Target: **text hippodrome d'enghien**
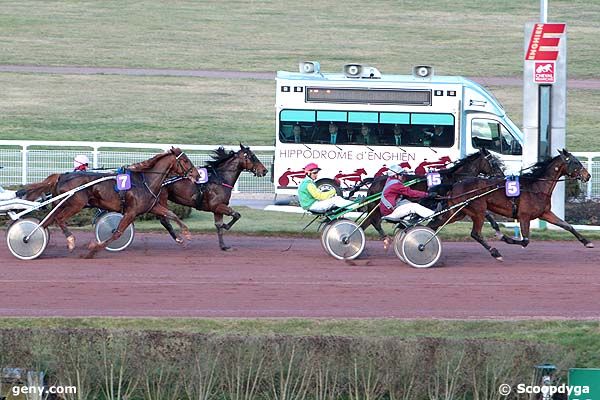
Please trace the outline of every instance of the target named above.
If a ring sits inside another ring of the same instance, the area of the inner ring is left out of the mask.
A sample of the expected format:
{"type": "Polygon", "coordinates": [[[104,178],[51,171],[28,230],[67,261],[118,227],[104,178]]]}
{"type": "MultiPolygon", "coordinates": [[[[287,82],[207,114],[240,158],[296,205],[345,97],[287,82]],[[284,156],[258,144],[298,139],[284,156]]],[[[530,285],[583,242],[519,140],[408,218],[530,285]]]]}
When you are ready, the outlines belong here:
{"type": "Polygon", "coordinates": [[[318,160],[316,159],[333,160],[356,160],[360,161],[364,160],[369,161],[389,161],[408,162],[416,159],[416,153],[384,151],[377,152],[375,151],[362,151],[356,152],[351,150],[343,151],[335,150],[291,149],[289,150],[280,150],[280,158],[295,159],[300,158],[318,160]]]}

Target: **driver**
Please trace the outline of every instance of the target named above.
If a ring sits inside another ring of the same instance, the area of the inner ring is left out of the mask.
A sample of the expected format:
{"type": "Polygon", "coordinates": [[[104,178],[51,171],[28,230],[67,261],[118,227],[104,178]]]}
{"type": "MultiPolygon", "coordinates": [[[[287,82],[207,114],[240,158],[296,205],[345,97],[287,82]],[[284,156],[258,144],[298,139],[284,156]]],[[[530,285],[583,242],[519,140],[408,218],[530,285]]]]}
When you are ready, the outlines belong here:
{"type": "Polygon", "coordinates": [[[316,163],[310,163],[304,167],[304,169],[306,176],[300,184],[298,188],[298,196],[300,204],[303,209],[318,213],[322,213],[336,207],[344,207],[353,204],[353,202],[336,195],[335,189],[333,189],[323,192],[319,190],[315,184],[319,171],[321,170],[316,163]]]}
{"type": "Polygon", "coordinates": [[[382,194],[380,205],[380,211],[383,216],[391,220],[398,220],[409,214],[413,213],[418,215],[422,218],[427,218],[434,214],[433,211],[417,203],[412,202],[408,199],[419,199],[428,197],[432,198],[436,196],[436,193],[429,193],[411,189],[403,184],[410,171],[398,165],[393,165],[389,167],[390,175],[385,184],[382,194]]]}
{"type": "Polygon", "coordinates": [[[74,170],[72,171],[76,172],[80,171],[83,172],[88,170],[89,164],[89,159],[86,155],[80,154],[81,155],[77,155],[74,159],[73,166],[74,170]]]}

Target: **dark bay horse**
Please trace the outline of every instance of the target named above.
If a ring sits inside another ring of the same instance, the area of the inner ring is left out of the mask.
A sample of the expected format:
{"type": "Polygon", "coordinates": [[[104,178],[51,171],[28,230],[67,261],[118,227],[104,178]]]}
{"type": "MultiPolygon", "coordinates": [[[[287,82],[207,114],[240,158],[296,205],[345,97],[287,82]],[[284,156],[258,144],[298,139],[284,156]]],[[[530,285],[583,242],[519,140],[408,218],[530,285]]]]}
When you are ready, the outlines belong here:
{"type": "MultiPolygon", "coordinates": [[[[586,183],[591,176],[578,159],[564,149],[559,151],[559,155],[551,159],[539,162],[531,167],[531,171],[520,176],[520,197],[507,197],[505,191],[506,180],[497,178],[470,178],[455,184],[449,194],[448,206],[455,205],[491,190],[492,192],[469,202],[467,206],[454,216],[450,222],[454,222],[468,215],[473,221],[471,237],[487,249],[494,258],[502,261],[502,257],[497,249],[490,246],[481,235],[482,228],[486,211],[490,211],[503,216],[519,220],[523,240],[516,240],[503,235],[502,240],[510,244],[519,244],[525,247],[529,244],[530,221],[539,218],[564,229],[572,233],[585,247],[592,248],[593,244],[576,231],[572,226],[555,215],[551,210],[551,195],[558,181],[564,176],[573,179],[579,179],[586,183]]],[[[434,229],[442,225],[452,215],[450,211],[440,218],[433,221],[428,226],[434,229]]]]}
{"type": "MultiPolygon", "coordinates": [[[[198,171],[185,154],[179,149],[173,147],[170,151],[159,154],[148,160],[128,166],[126,171],[130,171],[131,187],[121,195],[115,189],[116,179],[110,179],[102,181],[75,192],[72,197],[65,201],[53,215],[44,224],[44,228],[53,222],[59,226],[67,238],[68,247],[71,252],[75,246],[75,238],[69,230],[66,223],[69,218],[77,213],[87,205],[110,211],[123,212],[123,217],[116,230],[110,238],[101,243],[91,242],[88,247],[90,251],[85,258],[92,258],[96,253],[121,236],[123,231],[131,224],[138,215],[150,212],[158,216],[174,220],[180,227],[186,238],[191,239],[188,228],[174,213],[158,202],[164,180],[169,176],[175,175],[180,176],[196,181],[200,178],[198,171]]],[[[24,199],[35,199],[44,193],[49,192],[56,196],[99,179],[107,177],[116,177],[116,175],[90,172],[73,172],[61,174],[53,174],[41,182],[26,186],[24,199]]]]}
{"type": "MultiPolygon", "coordinates": [[[[259,177],[265,176],[268,171],[252,151],[247,147],[240,144],[240,150],[236,152],[232,151],[227,152],[221,147],[215,150],[212,161],[208,162],[209,179],[207,183],[197,184],[187,180],[180,180],[166,185],[160,199],[161,205],[166,205],[167,199],[179,204],[192,207],[198,210],[213,212],[220,248],[227,251],[230,247],[226,246],[223,239],[223,231],[228,230],[240,219],[241,215],[229,206],[232,190],[242,171],[248,171],[259,177]],[[232,220],[225,224],[223,222],[223,215],[231,216],[232,220]]],[[[168,220],[161,218],[160,222],[177,242],[181,243],[168,220]]]]}
{"type": "MultiPolygon", "coordinates": [[[[449,190],[450,186],[458,180],[482,174],[488,176],[503,176],[503,164],[486,149],[482,149],[458,161],[449,168],[438,170],[442,182],[440,186],[444,186],[449,190]]],[[[378,202],[373,202],[368,205],[368,212],[372,211],[360,226],[365,230],[371,224],[378,232],[382,240],[386,235],[381,225],[381,215],[378,202]],[[373,210],[376,206],[377,210],[373,210]]],[[[385,185],[388,176],[381,176],[372,180],[372,183],[368,190],[367,195],[368,196],[381,192],[385,185]]],[[[406,177],[406,181],[418,179],[418,182],[410,186],[414,190],[427,191],[427,181],[425,176],[419,175],[410,175],[406,177]]],[[[350,196],[361,187],[359,183],[350,193],[350,196]]],[[[443,194],[439,189],[438,194],[443,194]]]]}

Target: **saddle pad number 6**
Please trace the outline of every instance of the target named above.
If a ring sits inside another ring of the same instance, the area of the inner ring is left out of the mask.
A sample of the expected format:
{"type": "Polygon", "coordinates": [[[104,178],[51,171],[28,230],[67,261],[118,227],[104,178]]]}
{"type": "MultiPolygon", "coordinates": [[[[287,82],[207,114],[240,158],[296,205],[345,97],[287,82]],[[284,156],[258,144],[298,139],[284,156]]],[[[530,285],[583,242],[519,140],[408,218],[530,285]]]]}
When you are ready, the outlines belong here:
{"type": "Polygon", "coordinates": [[[506,181],[505,189],[505,193],[507,197],[518,197],[520,194],[520,187],[519,178],[517,177],[508,177],[506,181]]]}
{"type": "Polygon", "coordinates": [[[430,188],[437,185],[440,185],[442,182],[440,174],[437,172],[431,172],[427,173],[427,184],[428,188],[430,188]]]}
{"type": "Polygon", "coordinates": [[[118,174],[116,178],[117,182],[117,188],[119,191],[123,191],[130,190],[131,188],[131,178],[129,174],[118,174]]]}

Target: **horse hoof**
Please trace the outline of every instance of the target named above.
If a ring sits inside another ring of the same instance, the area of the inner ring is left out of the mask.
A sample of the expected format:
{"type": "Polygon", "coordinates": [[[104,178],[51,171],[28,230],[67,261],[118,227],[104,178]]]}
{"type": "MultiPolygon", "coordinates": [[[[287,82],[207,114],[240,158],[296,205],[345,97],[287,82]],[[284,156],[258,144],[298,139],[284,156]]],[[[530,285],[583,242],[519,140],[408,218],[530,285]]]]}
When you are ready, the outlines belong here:
{"type": "Polygon", "coordinates": [[[231,251],[231,247],[229,246],[222,246],[221,249],[223,251],[231,251]]]}
{"type": "Polygon", "coordinates": [[[73,251],[75,248],[75,240],[74,236],[70,236],[66,238],[67,242],[67,247],[69,252],[73,252],[73,251]]]}
{"type": "Polygon", "coordinates": [[[503,257],[501,256],[497,257],[494,258],[498,261],[503,262],[503,257]]]}
{"type": "Polygon", "coordinates": [[[184,240],[182,238],[178,237],[176,239],[175,237],[175,242],[180,245],[183,245],[184,244],[184,240]]]}
{"type": "Polygon", "coordinates": [[[391,247],[393,239],[390,237],[386,237],[383,241],[383,246],[385,251],[386,251],[391,247]]]}
{"type": "Polygon", "coordinates": [[[585,247],[588,248],[593,248],[595,247],[593,243],[591,242],[589,242],[585,244],[585,247]]]}

